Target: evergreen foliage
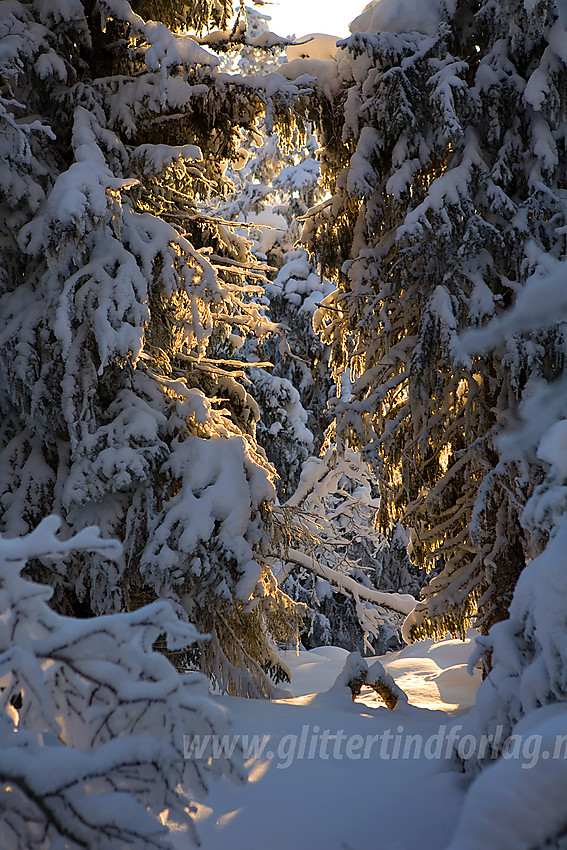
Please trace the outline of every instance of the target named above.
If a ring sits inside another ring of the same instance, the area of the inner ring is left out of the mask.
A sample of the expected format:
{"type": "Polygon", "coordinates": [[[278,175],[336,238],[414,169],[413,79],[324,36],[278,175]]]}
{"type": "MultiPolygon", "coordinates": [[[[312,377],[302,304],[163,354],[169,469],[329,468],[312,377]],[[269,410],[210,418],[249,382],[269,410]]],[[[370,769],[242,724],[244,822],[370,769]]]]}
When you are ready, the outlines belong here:
{"type": "Polygon", "coordinates": [[[49,516],[31,533],[22,538],[0,538],[0,603],[3,614],[0,638],[0,787],[0,839],[3,849],[32,850],[49,847],[115,849],[172,847],[167,838],[170,826],[183,827],[196,843],[190,799],[204,799],[211,781],[224,775],[242,783],[245,774],[240,756],[210,760],[208,751],[195,758],[184,758],[184,736],[218,733],[227,728],[226,711],[209,697],[207,680],[197,672],[180,676],[166,658],[151,649],[160,635],[172,650],[182,650],[200,637],[192,625],[180,622],[168,602],[158,601],[134,612],[79,619],[59,616],[47,604],[53,590],[24,579],[20,574],[27,560],[41,558],[61,570],[61,560],[75,554],[97,551],[102,561],[121,556],[119,543],[101,539],[96,528],[86,528],[67,541],[56,535],[61,520],[49,516]],[[159,817],[168,809],[168,826],[159,817]]]}
{"type": "Polygon", "coordinates": [[[0,26],[2,41],[2,182],[1,359],[4,378],[1,397],[0,484],[3,530],[11,535],[27,533],[48,513],[57,512],[70,532],[93,524],[125,544],[115,569],[93,557],[72,556],[64,575],[29,567],[55,588],[53,603],[61,610],[98,614],[134,608],[157,597],[171,600],[179,614],[213,636],[201,651],[200,666],[223,687],[252,694],[271,693],[272,686],[262,670],[277,663],[268,639],[267,620],[274,632],[295,630],[294,607],[276,587],[265,559],[269,545],[273,471],[254,437],[258,408],[243,385],[243,364],[217,359],[231,333],[261,335],[273,327],[252,298],[265,276],[243,239],[218,217],[202,213],[202,202],[227,190],[226,163],[238,159],[242,135],[264,116],[268,99],[273,113],[295,98],[298,88],[272,76],[269,95],[256,78],[221,73],[217,56],[175,28],[191,24],[194,31],[225,23],[231,4],[202,2],[185,5],[183,22],[172,4],[61,1],[1,4],[0,26]]]}
{"type": "MultiPolygon", "coordinates": [[[[490,847],[500,847],[503,836],[489,823],[495,807],[507,821],[511,803],[495,790],[504,784],[515,801],[525,802],[527,793],[546,802],[546,815],[521,827],[531,847],[564,847],[565,809],[563,797],[555,801],[551,790],[562,785],[565,768],[565,753],[557,750],[558,743],[565,740],[565,704],[567,696],[567,636],[565,626],[565,600],[567,593],[565,566],[566,524],[566,419],[567,412],[566,379],[564,374],[552,383],[538,381],[520,406],[518,426],[497,441],[502,460],[524,469],[539,469],[538,484],[531,491],[521,516],[522,526],[535,551],[542,550],[521,573],[509,609],[509,618],[494,625],[487,636],[477,638],[477,650],[470,663],[480,662],[490,670],[465,725],[467,734],[492,742],[486,753],[458,765],[474,779],[455,839],[455,846],[477,832],[470,814],[481,807],[487,812],[483,841],[490,847]],[[537,741],[539,758],[528,787],[521,768],[509,761],[507,752],[517,740],[537,741]]],[[[466,339],[469,349],[489,349],[502,345],[507,338],[560,337],[567,310],[565,295],[566,264],[549,259],[549,273],[533,275],[510,309],[485,327],[469,334],[466,339]]]]}
{"type": "MultiPolygon", "coordinates": [[[[276,488],[282,507],[282,522],[289,527],[290,544],[308,557],[300,564],[289,560],[279,576],[286,575],[284,590],[307,611],[300,637],[305,648],[331,643],[353,650],[379,652],[398,647],[402,613],[375,609],[374,602],[359,600],[357,587],[415,593],[423,585],[411,578],[405,566],[415,570],[406,555],[407,542],[390,547],[383,536],[375,532],[370,482],[360,460],[352,452],[343,459],[336,458],[326,442],[326,432],[331,420],[328,404],[338,393],[329,366],[329,349],[315,333],[312,319],[319,305],[335,288],[298,242],[302,218],[313,203],[322,199],[324,192],[320,179],[319,148],[307,125],[286,138],[265,120],[260,126],[263,135],[250,131],[242,149],[242,158],[227,170],[236,189],[225,199],[219,199],[214,210],[224,218],[243,225],[243,234],[252,240],[252,251],[259,261],[270,263],[270,279],[257,299],[277,326],[261,340],[232,335],[225,353],[246,362],[270,362],[272,367],[255,369],[250,373],[251,391],[258,405],[257,439],[277,471],[276,488]],[[335,569],[334,588],[320,576],[320,565],[335,569]],[[343,574],[352,580],[346,595],[335,587],[343,574]],[[308,534],[301,519],[309,515],[308,534]],[[313,489],[305,488],[305,480],[313,482],[313,489]]],[[[228,64],[259,74],[272,73],[275,61],[284,59],[281,46],[267,53],[248,45],[228,64]]],[[[268,18],[247,8],[245,13],[255,41],[268,32],[268,18]]],[[[288,47],[290,55],[310,48],[311,41],[304,47],[288,47]]]]}
{"type": "MultiPolygon", "coordinates": [[[[357,453],[347,452],[342,456],[329,449],[322,457],[308,459],[303,465],[299,487],[279,510],[285,516],[291,516],[291,541],[281,554],[279,570],[274,564],[277,579],[293,597],[307,606],[308,611],[302,639],[307,647],[331,643],[353,650],[377,654],[399,646],[399,635],[404,617],[415,607],[415,599],[406,592],[412,580],[402,558],[399,535],[389,542],[375,528],[374,520],[378,502],[373,497],[371,475],[357,453]],[[383,590],[393,580],[395,584],[393,593],[383,590]]],[[[408,560],[402,543],[403,555],[408,560]]]]}
{"type": "MultiPolygon", "coordinates": [[[[238,350],[232,355],[246,361],[268,361],[273,367],[254,369],[250,375],[253,394],[259,406],[258,440],[278,472],[276,484],[279,498],[283,501],[293,493],[299,482],[302,464],[309,456],[319,454],[330,419],[327,404],[337,391],[329,369],[327,348],[314,332],[312,321],[317,305],[335,288],[322,275],[299,242],[302,217],[322,194],[317,142],[306,123],[287,134],[273,127],[268,113],[258,132],[249,133],[243,146],[243,159],[228,169],[235,190],[217,203],[216,212],[223,217],[242,224],[242,233],[252,240],[251,250],[259,261],[269,263],[269,281],[257,298],[277,327],[261,339],[236,340],[238,350]]],[[[259,74],[270,74],[285,58],[282,46],[269,52],[248,45],[239,52],[238,67],[259,74]]],[[[268,33],[269,18],[246,8],[253,41],[268,33]]]]}
{"type": "Polygon", "coordinates": [[[383,530],[400,521],[410,532],[410,554],[421,566],[443,568],[424,592],[427,601],[414,616],[412,636],[463,634],[472,616],[483,631],[505,617],[517,579],[534,550],[520,523],[522,507],[538,479],[538,467],[520,468],[501,459],[496,439],[515,422],[521,402],[539,382],[553,380],[564,368],[563,331],[510,337],[494,350],[467,352],[458,335],[504,313],[528,279],[566,255],[565,49],[554,3],[544,0],[532,3],[459,0],[439,5],[439,20],[434,27],[382,28],[381,3],[374,6],[353,23],[354,32],[335,56],[334,72],[313,61],[290,63],[286,73],[290,80],[309,73],[319,101],[311,110],[324,147],[322,163],[333,197],[311,210],[304,233],[310,248],[320,259],[324,273],[338,275],[339,289],[324,301],[315,318],[322,338],[330,344],[337,379],[349,369],[353,384],[350,394],[335,401],[337,440],[354,448],[376,469],[380,490],[380,522],[383,530]]]}

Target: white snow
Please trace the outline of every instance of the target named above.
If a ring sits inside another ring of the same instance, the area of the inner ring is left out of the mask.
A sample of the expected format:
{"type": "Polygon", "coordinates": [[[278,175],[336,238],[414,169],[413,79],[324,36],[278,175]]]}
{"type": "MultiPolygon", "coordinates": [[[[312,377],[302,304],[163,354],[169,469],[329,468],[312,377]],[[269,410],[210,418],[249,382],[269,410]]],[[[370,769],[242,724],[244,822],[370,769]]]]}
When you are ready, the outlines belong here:
{"type": "Polygon", "coordinates": [[[567,313],[567,288],[565,284],[567,264],[549,256],[541,255],[538,259],[540,264],[535,273],[528,278],[524,286],[520,289],[513,307],[481,328],[468,330],[461,335],[461,340],[465,349],[470,353],[476,353],[497,345],[516,334],[522,333],[534,327],[545,328],[553,325],[567,313]]]}
{"type": "Polygon", "coordinates": [[[289,225],[284,216],[270,209],[265,209],[258,213],[247,213],[246,221],[259,226],[251,230],[250,237],[253,241],[253,251],[265,254],[270,250],[288,229],[289,225]]]}
{"type": "Polygon", "coordinates": [[[451,16],[455,14],[456,0],[399,0],[374,0],[365,7],[362,13],[353,20],[349,26],[351,32],[367,32],[371,33],[386,32],[402,34],[402,33],[417,32],[431,36],[435,36],[445,8],[451,16]]]}
{"type": "Polygon", "coordinates": [[[555,0],[556,6],[558,10],[560,22],[563,28],[567,30],[567,0],[555,0]]]}
{"type": "Polygon", "coordinates": [[[552,425],[544,435],[538,447],[537,456],[542,460],[548,462],[561,478],[567,478],[567,421],[561,420],[552,425]]]}
{"type": "MultiPolygon", "coordinates": [[[[385,669],[408,694],[410,705],[399,704],[391,713],[370,688],[363,688],[360,699],[353,703],[347,688],[329,691],[349,656],[345,649],[325,647],[282,654],[293,674],[290,697],[269,702],[217,696],[233,715],[233,732],[250,738],[241,740],[244,748],[256,734],[262,755],[246,759],[250,782],[241,788],[222,783],[215,785],[204,805],[198,805],[197,830],[206,850],[225,850],[230,847],[252,850],[288,850],[292,847],[349,850],[374,846],[438,850],[449,843],[462,806],[465,791],[448,757],[448,737],[452,724],[458,734],[461,720],[455,715],[470,708],[480,679],[465,672],[472,641],[447,640],[438,644],[426,640],[380,658],[385,669]],[[414,757],[419,742],[421,749],[420,757],[414,757]]],[[[186,838],[180,833],[172,835],[177,850],[188,847],[186,838]]],[[[376,660],[367,657],[369,666],[376,660]]]]}
{"type": "Polygon", "coordinates": [[[546,839],[549,835],[561,833],[564,829],[565,789],[567,782],[567,761],[563,747],[563,757],[549,757],[557,754],[557,742],[565,744],[566,715],[564,705],[542,707],[519,722],[515,729],[507,752],[494,764],[481,773],[469,792],[455,836],[447,850],[477,850],[480,846],[486,850],[528,850],[533,847],[548,846],[546,839]]]}
{"type": "Polygon", "coordinates": [[[288,61],[300,58],[308,58],[325,61],[324,60],[332,59],[337,51],[336,41],[339,39],[335,36],[318,33],[311,33],[302,37],[300,42],[287,47],[286,54],[288,61]]]}
{"type": "MultiPolygon", "coordinates": [[[[427,709],[458,713],[469,709],[474,702],[476,691],[480,683],[480,672],[476,671],[472,678],[467,671],[467,661],[471,643],[470,639],[465,642],[458,640],[447,640],[439,644],[427,639],[380,658],[385,668],[408,695],[410,703],[427,709]]],[[[328,690],[333,684],[348,655],[347,651],[338,647],[319,647],[308,652],[287,652],[283,654],[286,665],[293,671],[291,689],[296,697],[328,690]]],[[[368,690],[364,699],[371,703],[381,704],[368,690]]],[[[369,667],[374,659],[366,657],[369,667]]]]}
{"type": "Polygon", "coordinates": [[[337,72],[337,63],[335,59],[327,59],[323,60],[310,58],[304,59],[296,58],[280,66],[278,70],[283,76],[297,84],[307,85],[316,84],[328,99],[334,99],[338,93],[340,86],[340,82],[337,72]]]}

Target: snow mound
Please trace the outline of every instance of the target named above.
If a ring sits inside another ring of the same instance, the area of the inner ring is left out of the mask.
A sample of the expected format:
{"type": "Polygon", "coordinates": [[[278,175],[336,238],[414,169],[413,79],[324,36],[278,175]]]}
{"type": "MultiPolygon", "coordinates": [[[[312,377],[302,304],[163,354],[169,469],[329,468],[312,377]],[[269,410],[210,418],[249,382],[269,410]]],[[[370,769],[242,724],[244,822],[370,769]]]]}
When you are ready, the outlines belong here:
{"type": "MultiPolygon", "coordinates": [[[[432,639],[417,642],[401,650],[378,657],[384,668],[407,695],[411,705],[432,710],[441,710],[456,716],[470,709],[474,702],[481,679],[481,672],[476,669],[471,677],[467,671],[467,663],[473,647],[473,634],[466,641],[448,640],[435,643],[432,639]]],[[[285,663],[291,670],[293,675],[290,689],[296,698],[329,691],[342,670],[349,652],[337,647],[319,647],[310,651],[288,652],[282,653],[285,663]]],[[[381,701],[371,689],[364,687],[359,700],[369,706],[382,705],[381,701]]],[[[369,657],[364,659],[370,667],[376,659],[369,657]]]]}
{"type": "Polygon", "coordinates": [[[490,850],[528,850],[533,847],[552,846],[546,839],[551,835],[564,833],[565,803],[565,789],[567,782],[567,762],[564,745],[565,739],[566,717],[564,705],[540,707],[517,724],[503,757],[480,773],[467,796],[454,838],[447,850],[477,850],[478,846],[490,850]]]}

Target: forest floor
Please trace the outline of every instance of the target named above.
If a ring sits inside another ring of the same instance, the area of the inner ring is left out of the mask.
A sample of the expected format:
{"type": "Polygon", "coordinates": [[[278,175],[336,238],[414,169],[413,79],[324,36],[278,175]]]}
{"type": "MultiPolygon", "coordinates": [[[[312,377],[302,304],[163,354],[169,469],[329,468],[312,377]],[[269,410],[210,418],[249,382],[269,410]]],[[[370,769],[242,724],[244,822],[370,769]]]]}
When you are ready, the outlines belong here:
{"type": "MultiPolygon", "coordinates": [[[[471,677],[466,669],[472,641],[447,640],[440,643],[425,640],[379,658],[407,694],[410,702],[390,711],[369,688],[353,703],[347,689],[330,690],[349,653],[333,646],[283,655],[294,676],[288,688],[294,696],[269,702],[218,696],[232,713],[234,734],[240,735],[243,748],[250,747],[246,761],[250,781],[241,786],[224,781],[214,785],[205,805],[198,806],[197,827],[204,850],[366,850],[369,846],[400,850],[438,850],[449,843],[464,799],[464,780],[451,761],[451,736],[459,738],[463,714],[472,706],[481,678],[478,670],[471,677]]],[[[186,835],[175,834],[175,848],[188,848],[186,835]]]]}

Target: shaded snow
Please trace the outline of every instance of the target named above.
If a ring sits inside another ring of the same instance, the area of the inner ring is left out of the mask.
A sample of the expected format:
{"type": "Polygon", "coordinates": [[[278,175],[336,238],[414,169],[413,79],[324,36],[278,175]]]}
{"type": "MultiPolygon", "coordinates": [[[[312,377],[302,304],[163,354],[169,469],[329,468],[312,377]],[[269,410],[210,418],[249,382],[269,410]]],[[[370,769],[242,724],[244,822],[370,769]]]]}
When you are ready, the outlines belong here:
{"type": "Polygon", "coordinates": [[[567,477],[567,421],[561,420],[552,425],[544,435],[538,448],[537,455],[540,459],[549,463],[558,476],[563,478],[567,477]]]}
{"type": "Polygon", "coordinates": [[[565,790],[567,782],[567,746],[565,704],[541,707],[518,723],[511,738],[508,753],[480,774],[470,790],[459,821],[455,837],[447,850],[476,850],[481,847],[485,850],[529,850],[534,847],[555,846],[546,841],[550,834],[564,834],[565,790]],[[553,757],[560,742],[562,757],[553,757]],[[521,749],[524,753],[521,759],[515,758],[515,752],[521,749]]]}
{"type": "MultiPolygon", "coordinates": [[[[206,805],[198,806],[197,827],[206,850],[224,850],[229,847],[251,850],[288,850],[292,847],[340,850],[379,846],[400,849],[417,847],[435,850],[450,843],[465,795],[458,775],[444,756],[440,758],[432,751],[419,757],[391,758],[394,738],[405,744],[407,736],[416,735],[437,745],[455,720],[451,713],[466,710],[473,701],[479,679],[466,676],[465,669],[472,643],[450,640],[437,644],[427,640],[380,658],[385,668],[407,692],[412,705],[400,705],[391,713],[370,689],[363,689],[362,698],[353,703],[345,689],[329,692],[349,653],[337,647],[321,647],[316,650],[284,653],[285,662],[293,672],[291,687],[294,697],[270,702],[217,697],[232,711],[235,733],[266,736],[265,752],[274,757],[252,758],[247,762],[250,780],[246,787],[230,787],[225,782],[214,787],[206,805]],[[330,737],[323,756],[308,757],[315,735],[328,732],[330,737]],[[370,736],[383,736],[371,746],[367,758],[361,756],[370,736]],[[303,735],[304,757],[289,757],[295,740],[297,756],[303,735]],[[345,744],[337,751],[341,758],[335,758],[334,747],[342,734],[345,744]],[[390,746],[380,753],[381,741],[391,735],[390,746]],[[347,757],[346,740],[351,742],[352,749],[347,757]]],[[[179,834],[172,836],[177,850],[187,847],[186,838],[179,834]]]]}
{"type": "Polygon", "coordinates": [[[564,29],[567,29],[567,0],[555,0],[558,11],[561,24],[564,29]]]}

